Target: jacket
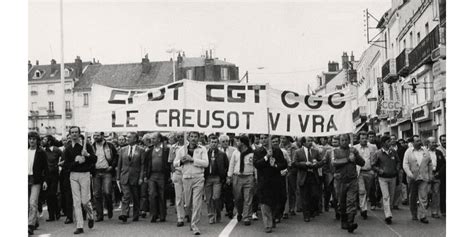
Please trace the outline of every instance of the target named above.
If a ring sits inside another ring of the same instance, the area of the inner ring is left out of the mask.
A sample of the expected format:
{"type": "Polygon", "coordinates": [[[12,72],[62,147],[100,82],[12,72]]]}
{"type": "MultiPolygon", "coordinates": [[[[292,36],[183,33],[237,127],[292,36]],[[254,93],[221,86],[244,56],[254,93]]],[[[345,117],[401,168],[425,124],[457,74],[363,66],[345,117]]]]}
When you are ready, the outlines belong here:
{"type": "Polygon", "coordinates": [[[287,190],[281,190],[280,179],[281,181],[281,176],[280,171],[286,169],[288,166],[286,159],[283,156],[281,149],[272,149],[272,157],[275,158],[275,163],[276,167],[270,165],[270,157],[265,162],[265,156],[267,155],[267,151],[263,146],[254,151],[254,157],[253,162],[254,166],[257,170],[257,194],[259,198],[259,202],[265,204],[270,205],[274,204],[276,199],[280,194],[280,193],[287,190]]]}
{"type": "Polygon", "coordinates": [[[190,162],[183,163],[182,161],[188,152],[188,145],[180,147],[177,152],[176,157],[173,163],[175,167],[181,167],[182,175],[183,173],[183,178],[187,178],[204,177],[204,169],[208,166],[209,162],[207,153],[207,149],[203,146],[197,145],[193,152],[193,156],[194,161],[192,163],[190,162]]]}
{"type": "MultiPolygon", "coordinates": [[[[118,154],[116,149],[114,145],[111,143],[104,141],[103,147],[105,155],[105,157],[110,167],[112,167],[111,173],[115,176],[115,172],[118,161],[118,154]]],[[[97,147],[97,145],[95,141],[92,146],[94,153],[96,153],[97,147]]]]}
{"type": "Polygon", "coordinates": [[[48,167],[47,156],[45,152],[42,148],[37,147],[36,150],[33,163],[33,184],[42,184],[45,180],[45,179],[48,175],[48,167]]]}
{"type": "Polygon", "coordinates": [[[136,144],[131,158],[128,154],[129,154],[131,146],[123,146],[119,151],[119,155],[117,169],[117,180],[120,180],[120,183],[124,185],[138,185],[139,181],[143,179],[144,174],[144,162],[145,150],[136,144]]]}
{"type": "Polygon", "coordinates": [[[379,177],[386,178],[396,178],[399,173],[400,167],[401,169],[401,164],[400,164],[397,152],[391,149],[388,150],[388,154],[383,151],[383,149],[380,149],[374,153],[371,159],[371,161],[372,169],[377,173],[379,177]]]}
{"type": "Polygon", "coordinates": [[[422,148],[420,148],[423,157],[419,166],[414,153],[414,148],[409,148],[405,153],[403,161],[403,168],[406,173],[408,177],[412,176],[412,179],[417,180],[430,181],[433,176],[433,170],[432,163],[430,155],[428,151],[422,148]]]}
{"type": "Polygon", "coordinates": [[[331,162],[334,168],[334,178],[342,182],[349,182],[353,180],[358,178],[357,170],[356,166],[358,165],[362,167],[365,163],[364,159],[360,156],[356,149],[352,148],[345,149],[341,148],[336,148],[331,151],[331,162]],[[354,161],[350,161],[349,156],[354,156],[354,161]]]}
{"type": "MultiPolygon", "coordinates": [[[[222,182],[226,180],[227,173],[229,165],[229,159],[228,159],[226,154],[218,149],[216,149],[214,154],[216,165],[217,163],[217,170],[213,170],[216,172],[217,176],[219,176],[222,182]]],[[[212,150],[208,150],[208,153],[209,165],[205,168],[204,177],[209,177],[210,171],[211,162],[212,154],[212,150]]]]}
{"type": "Polygon", "coordinates": [[[66,146],[64,153],[64,165],[69,172],[94,172],[95,168],[95,164],[97,160],[97,157],[96,157],[92,147],[89,143],[86,143],[86,150],[89,154],[90,155],[85,157],[85,162],[81,164],[75,161],[75,157],[82,154],[83,147],[82,145],[78,143],[74,144],[74,148],[72,143],[66,146]]]}
{"type": "Polygon", "coordinates": [[[434,178],[437,179],[445,178],[446,172],[446,161],[442,151],[437,149],[435,152],[437,159],[436,169],[433,172],[434,178]]]}
{"type": "MultiPolygon", "coordinates": [[[[170,173],[171,169],[169,164],[168,161],[170,150],[171,149],[166,146],[161,145],[162,161],[162,169],[165,176],[165,180],[166,180],[170,177],[170,173]]],[[[150,177],[152,170],[152,155],[154,148],[153,146],[153,148],[146,151],[144,157],[144,172],[143,177],[150,178],[150,177]]]]}
{"type": "Polygon", "coordinates": [[[294,165],[298,168],[297,175],[297,183],[299,186],[303,186],[306,180],[306,178],[308,174],[308,169],[313,169],[313,171],[312,175],[316,176],[315,177],[318,182],[317,168],[324,166],[324,162],[320,162],[322,159],[319,153],[319,151],[313,148],[310,148],[311,152],[311,156],[307,160],[306,154],[304,150],[304,146],[295,152],[295,161],[294,165]],[[314,166],[308,167],[306,164],[307,161],[312,162],[314,160],[318,161],[316,165],[314,166]]]}

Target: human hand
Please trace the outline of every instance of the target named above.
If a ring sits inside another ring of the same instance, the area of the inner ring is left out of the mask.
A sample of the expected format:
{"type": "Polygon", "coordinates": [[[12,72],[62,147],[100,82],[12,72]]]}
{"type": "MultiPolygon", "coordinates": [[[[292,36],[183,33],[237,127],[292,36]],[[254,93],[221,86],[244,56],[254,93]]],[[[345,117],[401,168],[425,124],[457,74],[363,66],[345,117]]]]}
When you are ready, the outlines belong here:
{"type": "Polygon", "coordinates": [[[138,185],[141,185],[143,182],[143,180],[141,179],[138,180],[138,185]]]}
{"type": "Polygon", "coordinates": [[[288,173],[288,169],[285,169],[280,171],[281,176],[286,176],[288,173]]]}
{"type": "Polygon", "coordinates": [[[43,182],[42,188],[43,190],[47,190],[48,186],[46,182],[43,182]]]}
{"type": "Polygon", "coordinates": [[[271,166],[275,166],[275,160],[276,162],[275,158],[271,157],[269,161],[271,166]]]}
{"type": "Polygon", "coordinates": [[[90,156],[90,155],[86,150],[82,150],[81,155],[84,156],[90,156]]]}
{"type": "Polygon", "coordinates": [[[226,180],[226,184],[229,185],[231,184],[231,177],[227,177],[226,180]]]}
{"type": "Polygon", "coordinates": [[[349,155],[349,160],[353,162],[355,159],[355,155],[351,152],[349,155]]]}

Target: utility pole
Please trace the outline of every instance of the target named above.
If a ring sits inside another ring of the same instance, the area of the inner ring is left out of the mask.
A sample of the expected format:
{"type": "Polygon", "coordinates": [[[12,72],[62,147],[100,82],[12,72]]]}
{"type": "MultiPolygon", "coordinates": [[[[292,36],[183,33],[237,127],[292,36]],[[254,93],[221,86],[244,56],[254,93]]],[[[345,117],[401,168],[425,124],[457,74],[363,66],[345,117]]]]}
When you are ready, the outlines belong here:
{"type": "Polygon", "coordinates": [[[60,0],[60,55],[60,73],[61,93],[60,91],[61,99],[61,106],[59,106],[61,118],[62,128],[62,137],[66,136],[66,114],[65,87],[64,66],[64,50],[63,19],[63,0],[60,0]]]}

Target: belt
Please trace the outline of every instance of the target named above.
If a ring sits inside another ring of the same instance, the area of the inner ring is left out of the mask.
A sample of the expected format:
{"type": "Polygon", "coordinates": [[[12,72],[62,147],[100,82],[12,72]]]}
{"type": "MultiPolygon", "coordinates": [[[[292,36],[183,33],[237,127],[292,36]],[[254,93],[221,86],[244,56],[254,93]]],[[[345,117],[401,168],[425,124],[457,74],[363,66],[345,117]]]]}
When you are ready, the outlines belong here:
{"type": "Polygon", "coordinates": [[[232,174],[235,176],[244,177],[248,176],[252,176],[254,174],[232,174]]]}

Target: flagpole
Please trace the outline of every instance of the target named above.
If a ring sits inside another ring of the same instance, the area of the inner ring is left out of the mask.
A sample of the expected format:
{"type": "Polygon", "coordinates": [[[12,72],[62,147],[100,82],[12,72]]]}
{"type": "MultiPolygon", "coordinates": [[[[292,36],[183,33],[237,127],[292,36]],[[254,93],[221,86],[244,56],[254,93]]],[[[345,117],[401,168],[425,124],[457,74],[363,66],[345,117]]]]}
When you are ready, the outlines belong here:
{"type": "MultiPolygon", "coordinates": [[[[268,149],[271,149],[271,140],[270,131],[270,127],[269,106],[269,96],[268,96],[270,93],[267,93],[266,98],[267,104],[267,127],[268,139],[267,137],[268,143],[268,149]]],[[[266,88],[267,92],[269,91],[269,83],[266,83],[266,88]]]]}
{"type": "Polygon", "coordinates": [[[61,90],[60,95],[62,95],[61,98],[61,106],[59,107],[61,110],[61,114],[60,112],[61,117],[62,129],[62,136],[64,137],[66,134],[66,108],[65,103],[66,105],[65,98],[65,87],[64,66],[64,47],[63,16],[63,0],[60,0],[60,62],[60,76],[61,90]]]}

